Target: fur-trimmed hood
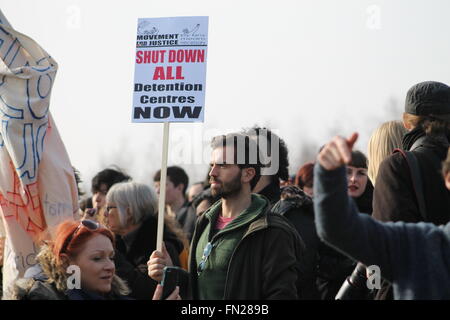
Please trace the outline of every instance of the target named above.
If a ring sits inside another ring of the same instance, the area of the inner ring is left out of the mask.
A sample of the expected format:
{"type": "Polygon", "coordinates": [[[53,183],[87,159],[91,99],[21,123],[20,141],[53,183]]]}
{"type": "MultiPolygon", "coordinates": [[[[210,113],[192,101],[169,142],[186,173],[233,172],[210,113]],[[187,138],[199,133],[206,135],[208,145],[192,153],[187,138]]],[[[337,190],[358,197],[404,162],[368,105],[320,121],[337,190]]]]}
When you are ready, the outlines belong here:
{"type": "MultiPolygon", "coordinates": [[[[63,267],[57,265],[56,258],[53,253],[50,246],[44,245],[41,249],[37,257],[38,263],[41,269],[41,273],[30,278],[23,278],[16,280],[14,287],[14,291],[12,299],[16,300],[29,299],[42,299],[55,300],[68,299],[67,278],[69,274],[66,273],[63,267]]],[[[130,291],[125,281],[116,275],[114,275],[112,282],[110,295],[109,293],[107,298],[122,297],[129,295],[130,291]]]]}
{"type": "Polygon", "coordinates": [[[272,211],[279,214],[283,215],[289,211],[293,209],[304,208],[311,208],[311,210],[304,211],[309,213],[313,217],[313,213],[312,209],[313,203],[312,199],[296,186],[286,186],[281,189],[281,199],[273,206],[272,211]]]}

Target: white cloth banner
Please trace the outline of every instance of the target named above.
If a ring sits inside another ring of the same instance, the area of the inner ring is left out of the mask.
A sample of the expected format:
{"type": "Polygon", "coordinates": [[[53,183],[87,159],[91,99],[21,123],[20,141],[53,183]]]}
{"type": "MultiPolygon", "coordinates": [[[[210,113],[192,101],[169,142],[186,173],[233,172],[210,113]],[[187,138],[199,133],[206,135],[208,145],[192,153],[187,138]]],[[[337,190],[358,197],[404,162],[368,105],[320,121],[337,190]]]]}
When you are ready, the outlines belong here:
{"type": "Polygon", "coordinates": [[[68,219],[74,219],[74,214],[78,212],[76,181],[68,155],[49,111],[50,96],[58,65],[35,41],[13,29],[0,11],[0,210],[3,217],[7,238],[5,251],[3,277],[4,298],[8,298],[8,291],[16,278],[23,276],[26,269],[36,263],[35,258],[40,240],[51,236],[52,228],[62,221],[68,219]]]}

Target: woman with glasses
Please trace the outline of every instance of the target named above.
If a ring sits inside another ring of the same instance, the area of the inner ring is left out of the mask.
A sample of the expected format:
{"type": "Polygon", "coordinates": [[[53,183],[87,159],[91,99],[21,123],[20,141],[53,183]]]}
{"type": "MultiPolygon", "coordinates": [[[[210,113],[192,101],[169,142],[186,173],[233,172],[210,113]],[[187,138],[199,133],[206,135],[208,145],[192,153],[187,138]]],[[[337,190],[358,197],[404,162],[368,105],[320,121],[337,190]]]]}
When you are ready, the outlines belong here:
{"type": "MultiPolygon", "coordinates": [[[[116,260],[117,274],[127,282],[131,290],[130,296],[136,299],[143,300],[150,299],[156,287],[157,282],[148,277],[147,262],[151,254],[156,248],[157,224],[157,197],[155,192],[147,185],[135,182],[122,182],[112,186],[106,197],[106,224],[115,235],[116,244],[116,260]]],[[[183,231],[175,225],[176,221],[166,216],[163,239],[174,266],[181,266],[179,257],[189,245],[183,231]]],[[[184,284],[181,289],[185,288],[184,284]]],[[[186,298],[182,293],[182,297],[186,298]]]]}

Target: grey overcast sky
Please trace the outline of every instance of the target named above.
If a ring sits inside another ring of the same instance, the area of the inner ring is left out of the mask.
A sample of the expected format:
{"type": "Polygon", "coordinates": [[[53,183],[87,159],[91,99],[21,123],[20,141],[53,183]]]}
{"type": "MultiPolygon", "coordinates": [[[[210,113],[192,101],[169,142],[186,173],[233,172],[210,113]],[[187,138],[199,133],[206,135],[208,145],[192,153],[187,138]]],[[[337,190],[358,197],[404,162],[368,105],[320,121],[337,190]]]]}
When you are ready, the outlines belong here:
{"type": "Polygon", "coordinates": [[[301,165],[301,148],[308,145],[316,149],[335,133],[346,135],[358,130],[362,136],[356,147],[365,152],[371,131],[385,121],[399,118],[407,89],[418,81],[433,80],[450,83],[450,43],[448,39],[450,2],[445,0],[341,0],[288,1],[236,0],[218,1],[212,0],[116,1],[58,0],[1,0],[1,9],[16,30],[33,38],[59,63],[59,69],[53,89],[50,107],[72,162],[81,172],[84,180],[89,181],[96,172],[111,164],[120,165],[138,181],[149,183],[161,160],[162,124],[132,124],[130,118],[132,99],[136,28],[139,17],[209,16],[209,36],[205,114],[205,124],[171,124],[169,164],[180,164],[190,172],[192,181],[201,180],[206,173],[207,163],[200,164],[198,153],[208,159],[208,141],[212,135],[233,131],[256,124],[267,125],[276,130],[290,148],[291,174],[301,165]]]}

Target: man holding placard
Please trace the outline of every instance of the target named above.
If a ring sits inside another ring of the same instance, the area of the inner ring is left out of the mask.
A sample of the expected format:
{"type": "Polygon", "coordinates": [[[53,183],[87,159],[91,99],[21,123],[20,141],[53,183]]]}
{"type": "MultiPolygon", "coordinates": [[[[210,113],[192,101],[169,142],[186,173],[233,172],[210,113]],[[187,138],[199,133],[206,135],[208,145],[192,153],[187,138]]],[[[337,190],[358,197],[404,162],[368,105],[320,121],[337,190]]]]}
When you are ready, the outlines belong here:
{"type": "MultiPolygon", "coordinates": [[[[212,205],[198,220],[191,245],[190,262],[190,273],[193,299],[212,300],[227,299],[298,299],[297,286],[301,272],[298,265],[303,249],[303,243],[295,229],[281,216],[271,213],[269,201],[260,195],[250,193],[258,181],[261,173],[261,165],[258,161],[256,142],[247,136],[239,134],[231,134],[213,138],[210,177],[212,195],[220,196],[221,200],[212,205]]],[[[154,251],[148,263],[150,277],[160,282],[164,266],[172,264],[166,252],[154,251]]]]}

